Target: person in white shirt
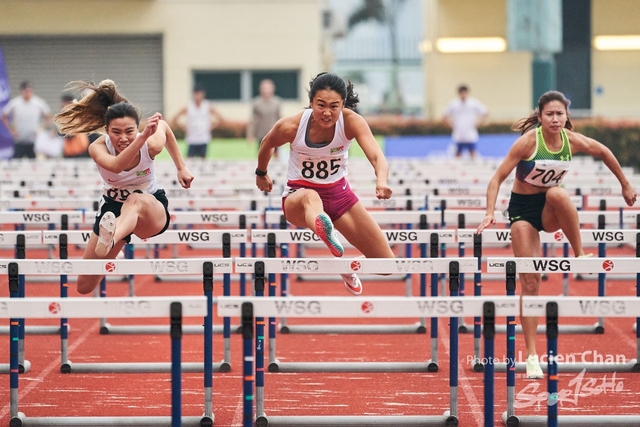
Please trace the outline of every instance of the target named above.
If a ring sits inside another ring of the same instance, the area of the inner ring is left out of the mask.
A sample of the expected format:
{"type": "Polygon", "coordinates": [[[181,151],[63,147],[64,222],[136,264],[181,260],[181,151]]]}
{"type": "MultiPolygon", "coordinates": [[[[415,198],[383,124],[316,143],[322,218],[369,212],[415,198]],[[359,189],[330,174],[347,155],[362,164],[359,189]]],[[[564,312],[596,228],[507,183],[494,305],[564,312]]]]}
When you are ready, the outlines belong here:
{"type": "Polygon", "coordinates": [[[193,99],[175,115],[171,124],[185,132],[185,140],[188,146],[187,157],[192,158],[192,157],[205,158],[207,154],[207,149],[208,145],[211,140],[211,131],[224,120],[223,116],[220,114],[210,101],[206,99],[206,92],[203,86],[196,85],[193,90],[193,99]]]}
{"type": "Polygon", "coordinates": [[[445,112],[444,117],[445,122],[452,130],[452,138],[456,145],[456,157],[461,157],[464,150],[468,151],[471,158],[475,158],[476,149],[476,145],[479,138],[477,127],[488,116],[488,109],[481,102],[474,98],[468,96],[469,90],[467,86],[461,85],[458,89],[458,97],[450,102],[445,112]]]}
{"type": "MultiPolygon", "coordinates": [[[[290,153],[286,187],[283,193],[282,205],[285,217],[294,226],[314,230],[335,257],[342,257],[344,250],[335,230],[339,231],[347,240],[365,256],[371,258],[393,258],[394,254],[379,227],[351,189],[346,179],[349,147],[354,138],[373,167],[376,177],[376,196],[380,199],[390,199],[392,191],[387,182],[389,166],[366,121],[353,110],[359,101],[351,83],[347,83],[336,74],[320,73],[310,82],[309,95],[310,106],[300,113],[280,119],[264,138],[259,150],[256,173],[256,186],[262,191],[271,192],[274,184],[267,172],[269,162],[276,148],[290,142],[290,153]]],[[[355,296],[362,293],[362,283],[355,273],[341,274],[346,289],[355,296]]]]}
{"type": "MultiPolygon", "coordinates": [[[[81,81],[73,89],[91,89],[90,93],[79,101],[68,106],[54,118],[62,133],[92,132],[104,127],[107,132],[89,146],[89,154],[95,162],[103,181],[103,193],[91,236],[87,245],[83,259],[107,258],[115,259],[132,234],[144,239],[163,233],[168,228],[170,220],[167,197],[158,184],[155,173],[154,158],[166,147],[176,167],[178,181],[183,188],[189,188],[194,177],[185,164],[172,130],[159,113],[150,116],[141,134],[138,130],[140,119],[138,110],[117,91],[115,83],[110,80],[104,80],[97,87],[81,81]]],[[[84,294],[92,292],[102,279],[103,275],[78,275],[77,292],[84,294]]]]}
{"type": "Polygon", "coordinates": [[[35,158],[36,156],[34,148],[38,132],[44,129],[48,128],[51,118],[50,108],[44,100],[34,94],[32,84],[28,81],[23,81],[20,85],[21,95],[11,99],[4,108],[2,112],[2,120],[7,129],[10,131],[14,139],[14,151],[13,158],[35,158]]]}

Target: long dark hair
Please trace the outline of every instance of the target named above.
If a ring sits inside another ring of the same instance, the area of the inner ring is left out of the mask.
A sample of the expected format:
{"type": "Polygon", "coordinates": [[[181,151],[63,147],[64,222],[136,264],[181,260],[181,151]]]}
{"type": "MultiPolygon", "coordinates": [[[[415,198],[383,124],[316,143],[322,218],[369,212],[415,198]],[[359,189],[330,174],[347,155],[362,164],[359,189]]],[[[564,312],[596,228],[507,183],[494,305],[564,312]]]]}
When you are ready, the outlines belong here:
{"type": "Polygon", "coordinates": [[[72,82],[67,85],[67,89],[73,91],[77,90],[84,91],[88,89],[89,93],[79,101],[69,105],[56,115],[54,119],[61,133],[69,134],[91,132],[108,126],[113,119],[128,117],[134,118],[139,126],[140,115],[136,107],[129,103],[127,99],[118,92],[115,83],[111,80],[104,80],[97,85],[87,82],[72,82]]]}
{"type": "Polygon", "coordinates": [[[521,132],[522,135],[531,129],[538,127],[540,123],[539,115],[547,104],[553,101],[559,101],[563,103],[567,112],[567,120],[565,124],[566,129],[572,130],[573,126],[570,119],[569,111],[570,101],[560,91],[548,91],[542,95],[539,99],[537,108],[528,118],[520,120],[513,125],[512,130],[521,132]]]}
{"type": "Polygon", "coordinates": [[[316,94],[320,90],[330,90],[334,91],[340,95],[344,103],[344,107],[355,110],[359,102],[358,94],[354,90],[354,85],[349,81],[345,82],[342,78],[332,73],[322,72],[317,75],[310,81],[309,98],[310,104],[312,101],[316,94]]]}

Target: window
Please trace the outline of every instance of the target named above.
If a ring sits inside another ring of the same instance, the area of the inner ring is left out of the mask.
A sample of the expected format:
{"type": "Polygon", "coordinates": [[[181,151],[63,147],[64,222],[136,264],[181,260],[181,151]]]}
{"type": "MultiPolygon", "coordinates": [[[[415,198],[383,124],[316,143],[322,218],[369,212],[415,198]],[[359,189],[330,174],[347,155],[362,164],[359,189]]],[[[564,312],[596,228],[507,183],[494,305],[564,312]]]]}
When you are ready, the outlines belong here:
{"type": "Polygon", "coordinates": [[[241,101],[246,102],[258,95],[260,82],[264,79],[271,79],[276,87],[276,95],[286,100],[299,100],[299,70],[226,70],[222,71],[206,70],[193,71],[194,84],[205,87],[207,99],[222,101],[241,101]]]}

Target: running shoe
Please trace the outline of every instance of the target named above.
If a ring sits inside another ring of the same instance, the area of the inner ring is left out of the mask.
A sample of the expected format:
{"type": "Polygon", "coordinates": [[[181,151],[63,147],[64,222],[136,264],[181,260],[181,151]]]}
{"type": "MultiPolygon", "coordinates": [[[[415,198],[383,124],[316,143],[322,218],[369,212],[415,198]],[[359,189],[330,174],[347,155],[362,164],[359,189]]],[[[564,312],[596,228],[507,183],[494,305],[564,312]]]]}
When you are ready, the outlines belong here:
{"type": "Polygon", "coordinates": [[[106,257],[114,245],[113,238],[116,226],[116,217],[112,212],[108,211],[102,217],[99,223],[99,229],[98,242],[95,248],[95,253],[98,257],[102,258],[106,257]]]}
{"type": "Polygon", "coordinates": [[[333,256],[340,257],[344,254],[344,250],[339,240],[331,219],[324,213],[320,213],[315,220],[315,232],[330,250],[333,256]]]}
{"type": "Polygon", "coordinates": [[[541,368],[539,364],[538,357],[537,355],[528,355],[526,362],[526,379],[543,379],[543,373],[541,368]]]}
{"type": "Polygon", "coordinates": [[[345,288],[351,293],[356,296],[361,294],[363,289],[362,284],[359,278],[355,273],[349,274],[340,274],[345,283],[345,288]]]}

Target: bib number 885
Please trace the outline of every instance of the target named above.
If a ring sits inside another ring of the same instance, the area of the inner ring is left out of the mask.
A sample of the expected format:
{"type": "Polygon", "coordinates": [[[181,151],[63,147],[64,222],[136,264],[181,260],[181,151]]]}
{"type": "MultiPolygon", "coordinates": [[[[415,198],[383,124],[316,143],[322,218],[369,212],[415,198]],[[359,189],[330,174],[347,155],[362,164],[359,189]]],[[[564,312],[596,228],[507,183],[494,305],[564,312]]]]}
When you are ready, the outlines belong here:
{"type": "Polygon", "coordinates": [[[331,159],[329,163],[325,160],[321,160],[316,163],[312,161],[303,161],[301,173],[304,178],[309,179],[327,179],[331,175],[335,175],[339,170],[341,165],[339,164],[340,159],[331,159]]]}

